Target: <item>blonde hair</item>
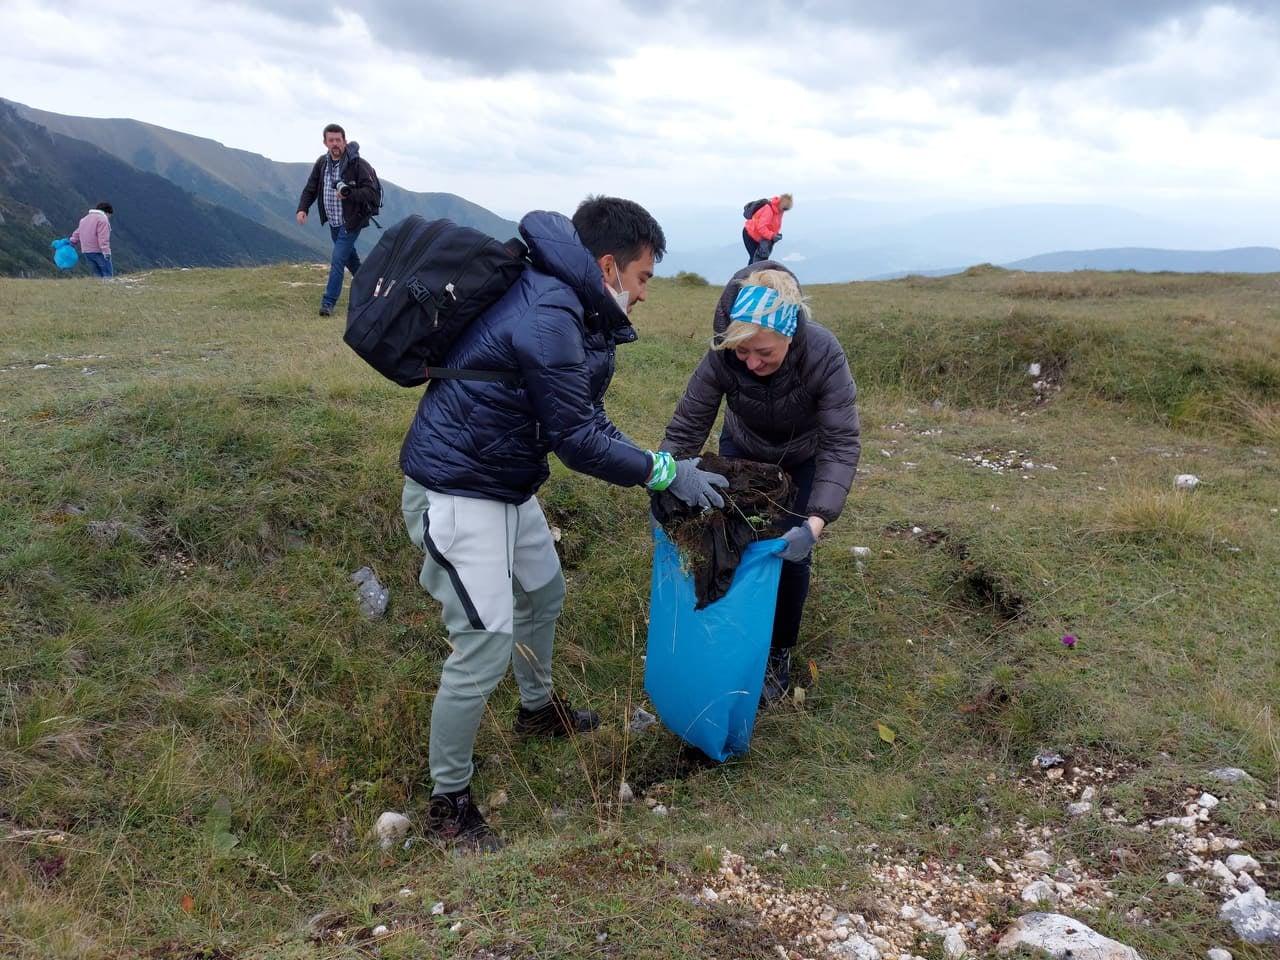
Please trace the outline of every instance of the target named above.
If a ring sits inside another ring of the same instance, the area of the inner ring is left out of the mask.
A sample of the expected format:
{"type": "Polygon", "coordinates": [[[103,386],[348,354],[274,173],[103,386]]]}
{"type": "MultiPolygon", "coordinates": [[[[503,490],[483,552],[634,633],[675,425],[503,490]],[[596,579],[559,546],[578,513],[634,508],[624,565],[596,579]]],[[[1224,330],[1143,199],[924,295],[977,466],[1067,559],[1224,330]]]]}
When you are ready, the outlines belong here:
{"type": "MultiPolygon", "coordinates": [[[[809,312],[806,298],[802,294],[799,283],[792,274],[785,270],[767,269],[754,271],[743,280],[742,286],[764,286],[776,291],[783,303],[796,305],[803,317],[808,318],[809,312]]],[[[751,322],[738,320],[731,322],[723,333],[712,337],[711,349],[726,350],[734,349],[763,331],[767,331],[784,340],[792,339],[776,331],[751,322]]]]}
{"type": "Polygon", "coordinates": [[[790,210],[793,206],[793,196],[789,193],[782,193],[779,198],[779,207],[783,210],[790,210]]]}

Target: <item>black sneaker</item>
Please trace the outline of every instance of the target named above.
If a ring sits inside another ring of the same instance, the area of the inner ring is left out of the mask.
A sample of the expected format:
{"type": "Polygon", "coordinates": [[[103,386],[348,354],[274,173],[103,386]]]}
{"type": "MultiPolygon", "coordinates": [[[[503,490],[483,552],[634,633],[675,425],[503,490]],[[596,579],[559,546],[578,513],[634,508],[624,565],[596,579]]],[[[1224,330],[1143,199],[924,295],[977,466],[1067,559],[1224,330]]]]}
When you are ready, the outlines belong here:
{"type": "Polygon", "coordinates": [[[761,698],[762,705],[771,706],[781,702],[787,695],[791,687],[790,670],[790,648],[771,649],[767,661],[761,698]]]}
{"type": "Polygon", "coordinates": [[[535,736],[558,737],[590,732],[598,728],[601,722],[599,714],[587,709],[576,710],[557,694],[553,693],[551,701],[543,707],[532,711],[520,706],[513,728],[516,735],[524,737],[535,736]]]}
{"type": "Polygon", "coordinates": [[[322,305],[319,310],[319,316],[324,317],[328,317],[332,315],[332,308],[329,306],[322,305]]]}
{"type": "Polygon", "coordinates": [[[455,793],[433,795],[429,806],[426,832],[428,836],[454,846],[472,849],[482,852],[494,852],[502,848],[504,842],[490,827],[480,812],[473,804],[469,787],[455,793]]]}

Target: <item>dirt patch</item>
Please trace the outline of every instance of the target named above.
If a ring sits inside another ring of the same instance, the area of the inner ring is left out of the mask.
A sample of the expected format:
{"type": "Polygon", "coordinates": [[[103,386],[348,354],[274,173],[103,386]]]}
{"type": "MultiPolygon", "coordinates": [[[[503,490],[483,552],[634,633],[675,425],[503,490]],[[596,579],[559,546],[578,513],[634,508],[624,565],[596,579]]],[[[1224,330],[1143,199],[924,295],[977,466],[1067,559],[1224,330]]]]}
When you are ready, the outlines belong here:
{"type": "Polygon", "coordinates": [[[964,599],[969,605],[991,613],[1000,621],[1008,621],[1019,617],[1025,610],[1025,602],[1021,596],[1008,589],[997,575],[984,566],[972,566],[958,581],[964,599]]]}

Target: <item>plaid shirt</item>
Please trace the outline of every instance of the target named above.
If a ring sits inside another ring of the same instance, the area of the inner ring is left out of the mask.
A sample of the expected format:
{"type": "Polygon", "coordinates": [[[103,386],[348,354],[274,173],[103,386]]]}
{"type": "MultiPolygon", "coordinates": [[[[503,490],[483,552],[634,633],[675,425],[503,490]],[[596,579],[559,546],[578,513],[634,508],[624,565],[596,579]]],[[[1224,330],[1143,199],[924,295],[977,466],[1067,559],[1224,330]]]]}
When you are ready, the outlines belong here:
{"type": "Polygon", "coordinates": [[[345,224],[342,208],[341,200],[333,183],[340,178],[341,165],[345,159],[345,155],[337,162],[333,161],[331,156],[326,156],[324,168],[321,175],[322,185],[322,200],[328,221],[332,224],[340,226],[345,224]]]}

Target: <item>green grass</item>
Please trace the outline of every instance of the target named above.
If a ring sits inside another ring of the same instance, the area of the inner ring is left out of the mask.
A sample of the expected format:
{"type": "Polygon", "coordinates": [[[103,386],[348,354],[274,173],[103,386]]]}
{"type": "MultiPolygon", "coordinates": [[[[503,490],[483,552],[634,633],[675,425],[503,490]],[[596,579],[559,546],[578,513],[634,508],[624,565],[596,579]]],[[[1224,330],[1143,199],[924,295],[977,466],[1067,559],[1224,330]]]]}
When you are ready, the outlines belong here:
{"type": "MultiPolygon", "coordinates": [[[[381,956],[773,956],[772,941],[738,917],[689,904],[722,846],[741,852],[785,886],[821,888],[850,908],[867,896],[861,844],[981,865],[991,824],[1054,823],[1078,855],[1106,863],[1119,839],[1066,818],[1016,784],[1035,750],[1069,747],[1135,771],[1118,795],[1137,804],[1150,784],[1190,785],[1207,765],[1244,765],[1272,798],[1280,781],[1276,571],[1280,554],[1280,449],[1274,449],[1280,370],[1275,277],[1014,274],[980,269],[959,277],[813,287],[813,310],[844,342],[861,389],[865,468],[844,516],[821,545],[799,655],[818,672],[804,705],[761,716],[749,757],[680,779],[670,735],[628,736],[625,721],[641,693],[649,557],[644,496],[555,469],[541,499],[563,537],[569,596],[558,637],[557,685],[605,714],[601,734],[572,744],[517,744],[508,734],[516,693],[503,684],[480,736],[477,793],[508,792],[494,820],[512,845],[495,858],[454,858],[421,844],[383,854],[366,837],[381,810],[425,811],[425,734],[445,639],[399,517],[398,447],[418,395],[384,383],[340,343],[340,322],[313,315],[323,272],[309,266],[254,270],[157,272],[114,284],[0,280],[0,822],[46,833],[0,842],[0,955],[27,958],[189,957],[316,958],[367,956],[360,931],[389,922],[381,956]],[[372,624],[358,616],[347,575],[368,562],[392,590],[389,616],[372,624]],[[611,803],[622,777],[661,792],[669,819],[611,803]],[[1058,468],[992,473],[959,458],[1009,450],[1058,468]],[[1197,473],[1206,482],[1191,496],[1172,491],[1175,473],[1197,473]],[[128,525],[111,543],[90,536],[95,520],[128,525]],[[1041,399],[1025,369],[1034,361],[1051,383],[1041,399]],[[785,840],[795,856],[759,859],[785,840]],[[874,551],[860,571],[850,546],[874,551]]],[[[707,341],[717,288],[659,282],[635,316],[643,339],[622,351],[608,406],[621,428],[653,446],[707,341]]],[[[1229,938],[1210,901],[1159,885],[1175,864],[1154,847],[1141,853],[1096,925],[1153,958],[1194,956],[1229,938]],[[1125,917],[1147,895],[1172,906],[1176,921],[1144,926],[1125,917]]],[[[1225,803],[1222,816],[1274,872],[1280,837],[1275,811],[1225,803]]]]}

